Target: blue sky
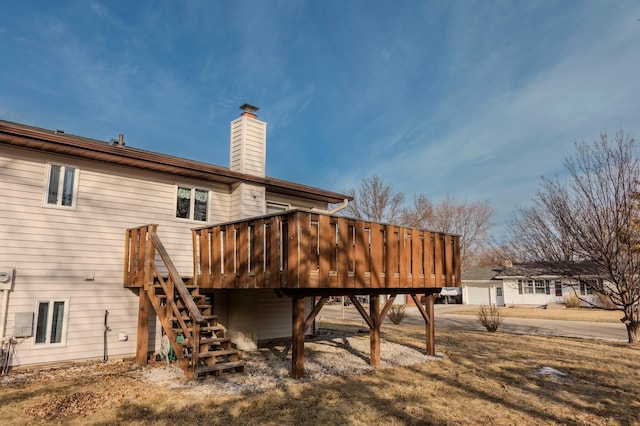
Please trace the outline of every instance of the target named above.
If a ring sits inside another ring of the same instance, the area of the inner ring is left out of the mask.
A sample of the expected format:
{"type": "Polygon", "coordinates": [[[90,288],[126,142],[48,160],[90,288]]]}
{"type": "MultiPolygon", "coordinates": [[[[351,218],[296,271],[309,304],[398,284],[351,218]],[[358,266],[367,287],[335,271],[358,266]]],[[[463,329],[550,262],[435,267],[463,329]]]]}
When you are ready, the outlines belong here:
{"type": "Polygon", "coordinates": [[[229,122],[240,114],[238,107],[245,102],[259,106],[258,118],[268,122],[267,175],[336,191],[358,186],[362,178],[377,174],[409,196],[422,193],[436,202],[449,195],[461,200],[490,200],[496,210],[496,233],[516,206],[529,204],[541,177],[563,172],[562,160],[574,152],[574,141],[592,140],[601,133],[622,129],[640,139],[640,4],[636,1],[378,1],[372,0],[274,1],[13,1],[3,2],[0,26],[0,118],[105,140],[124,132],[127,145],[227,166],[229,122]]]}

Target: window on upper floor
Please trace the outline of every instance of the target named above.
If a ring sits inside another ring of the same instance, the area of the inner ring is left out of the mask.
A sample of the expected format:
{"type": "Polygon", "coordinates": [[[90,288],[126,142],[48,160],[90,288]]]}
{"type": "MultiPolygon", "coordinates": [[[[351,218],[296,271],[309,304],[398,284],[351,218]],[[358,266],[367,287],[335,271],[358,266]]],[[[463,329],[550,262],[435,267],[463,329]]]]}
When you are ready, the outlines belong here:
{"type": "Polygon", "coordinates": [[[64,344],[66,340],[66,329],[68,313],[68,300],[37,300],[36,304],[35,323],[35,328],[34,345],[64,344]]]}
{"type": "Polygon", "coordinates": [[[78,182],[78,176],[79,170],[75,167],[60,164],[48,163],[47,167],[45,191],[45,205],[51,207],[74,208],[77,202],[78,182]]]}
{"type": "Polygon", "coordinates": [[[186,219],[205,222],[208,221],[209,215],[209,190],[184,186],[177,186],[176,217],[186,219]]]}

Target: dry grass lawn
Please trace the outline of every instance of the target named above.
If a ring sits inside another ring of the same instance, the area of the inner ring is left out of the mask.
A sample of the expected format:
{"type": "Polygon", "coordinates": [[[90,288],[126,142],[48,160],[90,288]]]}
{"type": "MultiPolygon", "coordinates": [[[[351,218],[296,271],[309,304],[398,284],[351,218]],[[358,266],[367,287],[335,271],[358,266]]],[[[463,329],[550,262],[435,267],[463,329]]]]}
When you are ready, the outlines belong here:
{"type": "MultiPolygon", "coordinates": [[[[288,380],[281,387],[263,394],[230,397],[205,395],[165,388],[145,382],[132,372],[127,362],[98,364],[87,374],[76,376],[43,371],[32,378],[0,386],[0,416],[3,424],[82,424],[105,425],[128,424],[158,424],[325,425],[329,424],[394,425],[414,424],[427,425],[537,425],[542,424],[621,425],[640,424],[640,347],[616,342],[466,331],[437,328],[437,351],[446,354],[446,359],[411,366],[379,369],[372,373],[304,383],[288,380]],[[549,368],[556,369],[565,375],[542,374],[549,368]]],[[[401,325],[383,325],[383,337],[388,340],[423,348],[424,327],[401,325]]],[[[336,321],[331,323],[323,322],[324,327],[357,331],[361,322],[336,321]]]]}
{"type": "MultiPolygon", "coordinates": [[[[569,321],[578,321],[601,322],[620,323],[620,319],[624,315],[619,311],[609,311],[600,309],[588,308],[564,309],[543,309],[520,307],[500,307],[499,311],[502,317],[511,317],[537,319],[564,320],[569,321]]],[[[470,307],[462,307],[453,313],[463,315],[472,315],[477,316],[479,307],[470,307]]]]}

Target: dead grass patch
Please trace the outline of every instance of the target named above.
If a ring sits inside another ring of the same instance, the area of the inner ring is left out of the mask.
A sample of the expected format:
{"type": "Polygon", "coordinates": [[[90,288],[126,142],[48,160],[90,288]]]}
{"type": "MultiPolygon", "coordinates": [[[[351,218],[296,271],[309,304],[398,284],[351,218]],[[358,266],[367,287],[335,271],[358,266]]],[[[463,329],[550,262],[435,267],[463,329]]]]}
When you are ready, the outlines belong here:
{"type": "MultiPolygon", "coordinates": [[[[590,308],[560,309],[546,309],[515,307],[498,307],[501,317],[511,317],[537,319],[543,319],[573,321],[603,322],[614,323],[620,323],[620,318],[622,317],[622,313],[618,311],[609,311],[600,309],[590,308]]],[[[478,316],[479,306],[465,306],[449,313],[453,314],[478,316]]]]}
{"type": "MultiPolygon", "coordinates": [[[[60,370],[32,374],[30,378],[14,373],[0,387],[0,412],[4,423],[15,425],[35,423],[113,425],[225,424],[262,425],[302,424],[311,425],[340,424],[381,424],[385,425],[416,424],[451,425],[474,424],[501,425],[524,424],[588,424],[593,425],[638,424],[637,415],[640,409],[640,371],[637,367],[640,347],[616,342],[537,336],[529,336],[436,328],[437,350],[447,356],[443,360],[404,367],[391,367],[367,373],[302,383],[288,379],[272,390],[248,396],[229,396],[189,392],[145,382],[142,374],[126,363],[114,363],[108,372],[96,368],[83,370],[80,374],[69,374],[60,370]],[[79,412],[71,410],[52,417],[36,416],[33,411],[68,400],[72,402],[74,394],[78,405],[87,400],[90,407],[79,412]],[[558,369],[563,375],[541,373],[558,369]]],[[[424,349],[424,326],[384,324],[382,329],[383,339],[424,349]]],[[[361,322],[323,322],[323,326],[356,333],[361,322]]]]}

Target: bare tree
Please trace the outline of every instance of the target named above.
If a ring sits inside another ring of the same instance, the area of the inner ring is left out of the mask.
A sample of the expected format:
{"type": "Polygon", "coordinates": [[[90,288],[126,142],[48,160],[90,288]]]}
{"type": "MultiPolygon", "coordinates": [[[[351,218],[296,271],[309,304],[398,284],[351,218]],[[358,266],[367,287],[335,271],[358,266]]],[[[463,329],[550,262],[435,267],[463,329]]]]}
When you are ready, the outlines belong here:
{"type": "Polygon", "coordinates": [[[522,207],[517,208],[507,223],[507,242],[504,248],[512,261],[574,261],[576,255],[574,245],[570,235],[567,235],[563,227],[550,212],[549,208],[544,204],[544,197],[538,197],[534,205],[526,208],[522,207]]]}
{"type": "Polygon", "coordinates": [[[463,268],[470,265],[474,253],[488,245],[490,240],[491,221],[495,213],[488,200],[480,201],[456,201],[453,197],[449,196],[437,205],[425,204],[428,209],[420,211],[414,210],[420,205],[416,203],[409,213],[405,213],[405,217],[419,218],[419,223],[421,227],[437,231],[460,235],[460,262],[463,268]]]}
{"type": "Polygon", "coordinates": [[[509,249],[503,245],[495,245],[494,243],[490,243],[479,248],[472,253],[472,258],[470,262],[473,266],[484,267],[488,268],[495,267],[500,267],[504,266],[506,261],[514,259],[509,249]]]}
{"type": "Polygon", "coordinates": [[[348,195],[354,198],[344,211],[344,214],[359,219],[365,219],[379,222],[394,223],[398,223],[401,217],[402,208],[405,198],[404,194],[400,192],[397,193],[393,191],[393,186],[374,174],[373,176],[363,179],[357,194],[354,188],[343,191],[348,195]]]}
{"type": "Polygon", "coordinates": [[[640,177],[640,163],[634,138],[617,131],[612,140],[604,133],[591,144],[583,143],[576,144],[577,154],[565,160],[565,167],[568,173],[566,180],[544,179],[533,200],[535,208],[517,211],[510,225],[512,246],[519,244],[528,249],[528,258],[540,260],[556,259],[561,260],[589,261],[594,265],[602,280],[586,282],[598,296],[609,302],[609,309],[620,310],[623,314],[621,321],[626,325],[629,343],[638,342],[640,325],[640,249],[637,243],[640,239],[637,217],[637,182],[640,177]]]}
{"type": "Polygon", "coordinates": [[[403,210],[401,214],[401,223],[405,226],[422,229],[426,229],[432,226],[434,215],[434,207],[431,201],[427,199],[423,193],[418,196],[414,196],[413,201],[413,205],[403,210]]]}
{"type": "Polygon", "coordinates": [[[353,189],[343,191],[354,199],[345,210],[343,214],[357,218],[396,224],[417,228],[460,235],[461,263],[463,267],[469,263],[473,253],[487,244],[489,240],[489,233],[494,212],[488,200],[471,202],[465,201],[459,202],[450,197],[435,206],[424,194],[414,196],[412,206],[404,207],[405,197],[403,193],[395,193],[391,184],[385,183],[379,176],[374,175],[362,180],[358,193],[353,189]]]}

